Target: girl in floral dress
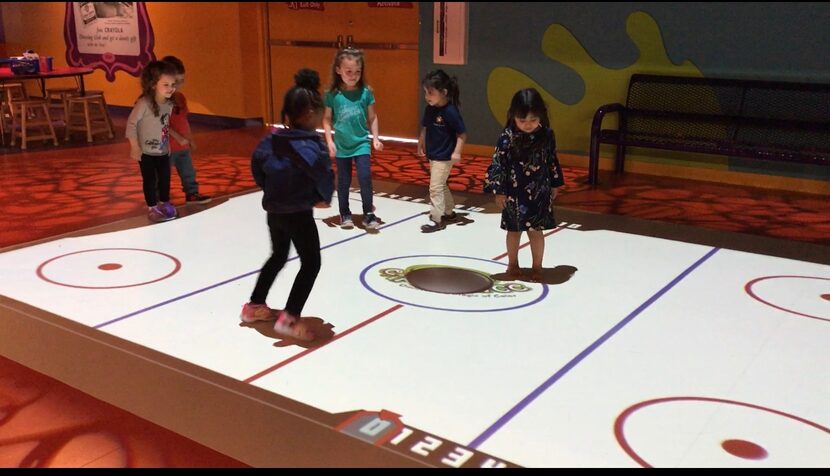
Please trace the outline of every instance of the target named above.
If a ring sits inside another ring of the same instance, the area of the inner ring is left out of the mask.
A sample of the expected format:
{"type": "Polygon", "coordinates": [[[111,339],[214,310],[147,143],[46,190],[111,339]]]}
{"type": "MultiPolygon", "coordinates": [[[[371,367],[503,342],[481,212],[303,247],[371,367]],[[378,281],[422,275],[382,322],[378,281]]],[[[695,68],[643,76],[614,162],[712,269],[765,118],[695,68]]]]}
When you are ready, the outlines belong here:
{"type": "Polygon", "coordinates": [[[543,231],[557,227],[553,212],[553,203],[560,187],[564,185],[562,170],[557,157],[555,139],[544,100],[536,89],[528,88],[519,91],[513,96],[506,125],[498,140],[491,164],[488,169],[484,187],[485,193],[494,193],[497,204],[502,207],[501,228],[507,231],[506,242],[508,256],[507,279],[515,279],[520,277],[518,254],[522,232],[526,232],[530,242],[532,261],[532,272],[530,279],[536,281],[541,279],[545,243],[543,231]]]}

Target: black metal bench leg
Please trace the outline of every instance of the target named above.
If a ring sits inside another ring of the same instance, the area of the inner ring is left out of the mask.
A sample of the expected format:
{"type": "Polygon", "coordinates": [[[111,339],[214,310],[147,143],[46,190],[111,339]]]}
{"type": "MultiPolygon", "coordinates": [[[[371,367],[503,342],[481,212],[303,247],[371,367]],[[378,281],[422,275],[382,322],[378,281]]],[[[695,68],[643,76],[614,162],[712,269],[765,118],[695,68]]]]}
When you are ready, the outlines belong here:
{"type": "Polygon", "coordinates": [[[619,175],[623,173],[624,169],[625,145],[618,144],[616,148],[615,165],[615,173],[619,175]]]}
{"type": "Polygon", "coordinates": [[[598,177],[599,149],[599,142],[596,138],[592,137],[591,140],[589,153],[588,176],[588,183],[591,185],[597,185],[598,181],[598,177]]]}

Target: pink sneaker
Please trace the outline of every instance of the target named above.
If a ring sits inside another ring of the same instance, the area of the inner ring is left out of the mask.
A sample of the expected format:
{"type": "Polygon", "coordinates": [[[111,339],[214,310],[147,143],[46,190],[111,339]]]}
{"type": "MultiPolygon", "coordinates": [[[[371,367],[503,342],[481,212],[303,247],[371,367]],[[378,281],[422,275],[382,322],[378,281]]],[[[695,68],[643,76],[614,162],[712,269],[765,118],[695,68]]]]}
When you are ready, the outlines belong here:
{"type": "Polygon", "coordinates": [[[274,327],[276,333],[307,342],[314,340],[315,336],[313,332],[308,329],[299,317],[292,315],[284,310],[280,312],[274,327]]]}
{"type": "Polygon", "coordinates": [[[244,305],[240,314],[240,318],[243,322],[250,323],[258,321],[267,321],[276,319],[279,312],[279,310],[272,309],[263,304],[256,304],[248,302],[244,305]]]}

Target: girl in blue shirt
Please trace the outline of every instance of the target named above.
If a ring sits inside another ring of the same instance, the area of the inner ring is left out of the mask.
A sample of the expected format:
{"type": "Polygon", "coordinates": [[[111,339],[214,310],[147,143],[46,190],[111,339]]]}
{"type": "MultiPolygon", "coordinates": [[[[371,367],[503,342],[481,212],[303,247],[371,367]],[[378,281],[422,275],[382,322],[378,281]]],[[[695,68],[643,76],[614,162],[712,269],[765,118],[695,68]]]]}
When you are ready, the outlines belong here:
{"type": "Polygon", "coordinates": [[[466,128],[460,113],[460,93],[456,78],[449,76],[441,69],[427,73],[422,83],[427,105],[424,112],[418,144],[417,154],[428,158],[430,162],[430,182],[429,189],[431,205],[430,212],[431,223],[421,226],[422,232],[429,233],[444,229],[447,223],[457,219],[457,214],[453,211],[455,204],[447,183],[452,167],[461,160],[461,152],[466,139],[466,128]]]}

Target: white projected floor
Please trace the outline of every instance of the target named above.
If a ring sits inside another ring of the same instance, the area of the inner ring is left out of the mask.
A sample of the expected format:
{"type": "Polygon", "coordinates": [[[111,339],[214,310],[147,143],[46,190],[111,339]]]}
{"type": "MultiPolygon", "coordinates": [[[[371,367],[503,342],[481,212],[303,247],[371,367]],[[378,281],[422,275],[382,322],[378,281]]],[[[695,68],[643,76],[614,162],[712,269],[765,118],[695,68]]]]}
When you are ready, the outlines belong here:
{"type": "MultiPolygon", "coordinates": [[[[451,466],[726,466],[830,466],[830,266],[604,230],[585,231],[575,223],[547,235],[544,267],[577,270],[556,284],[496,281],[489,290],[473,294],[446,294],[423,291],[409,285],[403,273],[415,266],[446,266],[496,274],[506,271],[505,238],[497,214],[464,210],[470,222],[428,235],[421,232],[426,204],[376,196],[377,213],[386,224],[375,234],[327,225],[337,207],[315,210],[322,247],[322,268],[303,315],[333,325],[334,337],[306,348],[280,341],[257,326],[240,326],[238,316],[271,249],[260,193],[253,193],[171,222],[111,233],[60,239],[0,254],[0,291],[2,295],[329,412],[392,412],[400,425],[358,424],[355,436],[417,455],[439,455],[440,464],[451,466]]],[[[299,264],[293,255],[272,289],[268,305],[282,308],[299,264]]],[[[530,267],[530,248],[520,250],[521,266],[530,267]]]]}

